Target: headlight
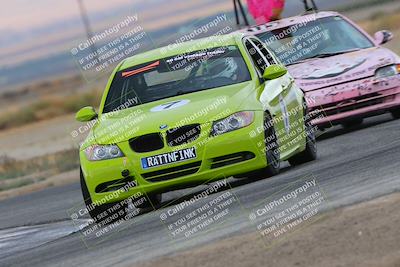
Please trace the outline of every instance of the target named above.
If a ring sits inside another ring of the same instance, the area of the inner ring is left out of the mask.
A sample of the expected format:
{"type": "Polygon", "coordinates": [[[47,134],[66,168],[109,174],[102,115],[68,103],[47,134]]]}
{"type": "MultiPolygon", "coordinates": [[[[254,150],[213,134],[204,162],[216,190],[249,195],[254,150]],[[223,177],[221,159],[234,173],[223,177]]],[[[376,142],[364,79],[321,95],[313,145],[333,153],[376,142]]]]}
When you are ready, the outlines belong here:
{"type": "Polygon", "coordinates": [[[380,68],[376,70],[375,75],[376,78],[381,78],[388,77],[396,75],[400,73],[400,64],[396,64],[398,65],[393,65],[380,68]]]}
{"type": "Polygon", "coordinates": [[[125,156],[124,155],[117,145],[93,145],[85,149],[85,153],[88,160],[93,161],[97,161],[111,159],[121,157],[125,156]]]}
{"type": "Polygon", "coordinates": [[[239,129],[245,127],[249,125],[253,122],[254,118],[254,112],[252,111],[241,111],[243,112],[238,112],[231,115],[223,119],[213,122],[211,133],[211,136],[215,136],[218,135],[239,129]]]}

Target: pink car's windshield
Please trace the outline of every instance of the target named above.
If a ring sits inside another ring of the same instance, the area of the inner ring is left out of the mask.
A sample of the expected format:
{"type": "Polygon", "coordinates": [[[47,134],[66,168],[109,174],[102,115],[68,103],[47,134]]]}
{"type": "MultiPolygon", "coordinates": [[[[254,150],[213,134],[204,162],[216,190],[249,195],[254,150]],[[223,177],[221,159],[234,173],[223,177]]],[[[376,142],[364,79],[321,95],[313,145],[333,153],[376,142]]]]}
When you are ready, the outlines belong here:
{"type": "Polygon", "coordinates": [[[284,64],[288,65],[300,62],[310,58],[323,57],[339,54],[355,50],[367,48],[375,45],[362,33],[356,28],[345,20],[338,16],[323,18],[282,28],[277,29],[257,35],[268,47],[272,49],[284,64]]]}

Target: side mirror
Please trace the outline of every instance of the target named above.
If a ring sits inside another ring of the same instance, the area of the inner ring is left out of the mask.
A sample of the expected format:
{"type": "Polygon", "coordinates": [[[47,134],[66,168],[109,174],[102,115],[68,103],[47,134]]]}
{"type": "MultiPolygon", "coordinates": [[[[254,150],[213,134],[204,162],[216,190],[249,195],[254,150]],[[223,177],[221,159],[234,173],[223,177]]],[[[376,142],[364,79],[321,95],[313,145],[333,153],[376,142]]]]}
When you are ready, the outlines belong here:
{"type": "Polygon", "coordinates": [[[287,73],[287,69],[284,66],[275,64],[273,65],[271,65],[265,69],[263,76],[264,79],[267,80],[272,80],[280,77],[286,74],[287,73]]]}
{"type": "Polygon", "coordinates": [[[96,112],[93,107],[89,106],[81,108],[76,114],[75,117],[77,121],[84,122],[90,121],[96,118],[97,118],[98,114],[96,112]]]}
{"type": "Polygon", "coordinates": [[[392,32],[385,30],[381,30],[383,31],[379,31],[374,34],[374,38],[377,45],[381,45],[386,43],[393,39],[393,35],[394,36],[392,32]]]}

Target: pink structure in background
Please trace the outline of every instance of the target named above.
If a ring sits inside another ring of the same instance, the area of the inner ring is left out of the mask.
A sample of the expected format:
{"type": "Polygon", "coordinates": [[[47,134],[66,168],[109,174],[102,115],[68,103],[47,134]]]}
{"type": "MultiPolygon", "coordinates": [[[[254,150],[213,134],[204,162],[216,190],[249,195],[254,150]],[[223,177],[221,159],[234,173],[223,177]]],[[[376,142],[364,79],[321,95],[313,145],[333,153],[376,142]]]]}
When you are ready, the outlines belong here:
{"type": "Polygon", "coordinates": [[[280,19],[281,14],[283,10],[285,2],[285,0],[247,0],[247,3],[249,11],[253,17],[256,21],[257,24],[262,24],[271,21],[280,19]]]}

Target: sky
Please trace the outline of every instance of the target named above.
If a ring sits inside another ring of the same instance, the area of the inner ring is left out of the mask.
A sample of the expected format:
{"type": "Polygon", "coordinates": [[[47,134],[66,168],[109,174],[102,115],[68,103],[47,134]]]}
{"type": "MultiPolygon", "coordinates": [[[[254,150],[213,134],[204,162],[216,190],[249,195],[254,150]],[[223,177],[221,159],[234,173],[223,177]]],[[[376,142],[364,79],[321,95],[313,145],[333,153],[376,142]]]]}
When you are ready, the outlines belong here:
{"type": "MultiPolygon", "coordinates": [[[[80,16],[78,0],[2,0],[0,14],[0,66],[18,64],[24,61],[69,50],[80,38],[86,37],[80,16]]],[[[233,10],[232,0],[111,0],[82,0],[88,12],[92,30],[96,32],[123,19],[127,15],[120,12],[134,12],[138,9],[140,23],[147,30],[152,30],[164,27],[172,24],[181,23],[221,12],[233,10]],[[96,20],[94,15],[101,14],[109,15],[96,20]]],[[[287,8],[295,3],[301,6],[301,0],[287,0],[287,8]]],[[[335,2],[345,3],[355,1],[366,1],[364,0],[336,0],[335,2]]],[[[327,0],[316,0],[320,4],[327,3],[327,0]]],[[[244,5],[247,0],[241,0],[244,5]]]]}
{"type": "MultiPolygon", "coordinates": [[[[15,0],[11,1],[2,1],[0,12],[0,31],[19,31],[43,26],[72,17],[79,15],[78,3],[77,0],[15,0]]],[[[83,0],[88,11],[94,13],[99,11],[103,11],[116,6],[125,4],[129,5],[133,3],[133,0],[114,0],[110,1],[98,0],[83,0]]],[[[144,0],[135,0],[135,4],[142,2],[144,0]]]]}
{"type": "MultiPolygon", "coordinates": [[[[78,0],[2,0],[0,11],[0,90],[4,80],[13,80],[6,77],[17,69],[26,65],[33,66],[29,71],[35,70],[37,65],[33,65],[42,60],[52,60],[56,57],[67,56],[70,62],[72,58],[70,53],[71,49],[87,38],[80,15],[78,0]]],[[[139,18],[137,24],[143,27],[146,32],[154,32],[159,29],[171,27],[180,27],[179,31],[185,31],[188,27],[188,22],[200,20],[209,16],[233,11],[232,0],[90,0],[82,0],[89,14],[89,18],[92,30],[94,33],[103,31],[109,27],[125,19],[127,15],[133,15],[138,14],[139,18]]],[[[285,15],[292,15],[304,11],[300,0],[286,0],[285,15]]],[[[368,0],[337,0],[333,1],[323,0],[315,0],[323,8],[329,8],[336,5],[367,1],[368,0]]],[[[241,0],[244,5],[247,0],[241,0]]],[[[61,64],[55,63],[58,67],[61,64]]]]}
{"type": "MultiPolygon", "coordinates": [[[[87,37],[81,20],[78,0],[14,0],[1,2],[0,17],[0,66],[19,64],[24,61],[47,56],[71,49],[79,39],[87,37]]],[[[110,1],[102,0],[82,0],[88,13],[92,31],[96,32],[125,19],[127,14],[132,15],[137,12],[139,16],[140,24],[147,30],[153,30],[177,23],[181,23],[199,17],[210,15],[216,12],[233,8],[231,0],[114,0],[110,1]],[[102,14],[101,19],[98,14],[102,14]]]]}

